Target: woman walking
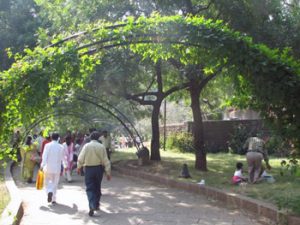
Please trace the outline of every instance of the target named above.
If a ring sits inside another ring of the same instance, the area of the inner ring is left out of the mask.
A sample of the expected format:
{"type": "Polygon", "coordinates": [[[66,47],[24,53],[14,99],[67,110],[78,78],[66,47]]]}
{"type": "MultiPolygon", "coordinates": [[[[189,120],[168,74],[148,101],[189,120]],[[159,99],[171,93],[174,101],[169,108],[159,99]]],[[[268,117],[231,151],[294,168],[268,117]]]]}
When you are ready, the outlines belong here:
{"type": "Polygon", "coordinates": [[[64,156],[66,164],[65,169],[65,177],[69,183],[72,182],[71,171],[72,173],[73,164],[74,146],[73,141],[72,143],[72,138],[71,136],[67,136],[65,139],[65,142],[63,143],[64,151],[64,156]]]}
{"type": "Polygon", "coordinates": [[[25,143],[21,148],[21,151],[20,151],[22,159],[22,167],[21,165],[22,171],[22,177],[27,183],[31,183],[33,182],[33,178],[34,168],[37,162],[38,158],[37,146],[35,142],[34,144],[32,141],[32,137],[30,136],[28,136],[25,143]]]}

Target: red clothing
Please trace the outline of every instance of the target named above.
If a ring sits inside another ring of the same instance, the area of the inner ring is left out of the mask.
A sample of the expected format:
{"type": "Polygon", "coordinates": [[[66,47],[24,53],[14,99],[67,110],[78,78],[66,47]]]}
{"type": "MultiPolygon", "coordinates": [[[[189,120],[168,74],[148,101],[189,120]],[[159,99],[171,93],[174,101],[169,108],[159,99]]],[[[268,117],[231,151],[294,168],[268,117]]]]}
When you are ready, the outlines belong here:
{"type": "Polygon", "coordinates": [[[241,177],[237,176],[233,176],[232,179],[232,183],[234,184],[238,184],[242,181],[241,177]]]}
{"type": "Polygon", "coordinates": [[[41,159],[42,161],[42,157],[45,145],[48,143],[52,142],[51,141],[47,139],[45,139],[42,143],[41,151],[40,155],[41,153],[40,157],[41,155],[41,159]]]}

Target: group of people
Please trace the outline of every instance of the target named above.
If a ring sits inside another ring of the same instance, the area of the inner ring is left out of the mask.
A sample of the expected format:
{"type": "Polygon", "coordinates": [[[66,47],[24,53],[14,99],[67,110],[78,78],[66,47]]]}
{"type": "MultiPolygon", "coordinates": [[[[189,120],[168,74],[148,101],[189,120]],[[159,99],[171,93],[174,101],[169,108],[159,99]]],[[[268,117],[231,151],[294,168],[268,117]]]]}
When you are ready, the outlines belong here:
{"type": "Polygon", "coordinates": [[[246,158],[248,166],[248,177],[244,176],[243,173],[243,165],[240,161],[236,165],[236,169],[232,178],[232,183],[235,184],[239,184],[243,182],[248,182],[253,184],[258,183],[263,180],[263,175],[266,174],[265,169],[265,168],[262,163],[263,159],[265,162],[267,170],[271,170],[271,167],[269,163],[269,159],[267,149],[265,148],[265,144],[268,140],[268,137],[261,138],[256,136],[254,137],[249,137],[246,141],[243,147],[243,148],[247,149],[246,158]]]}
{"type": "Polygon", "coordinates": [[[29,183],[33,182],[33,175],[35,166],[39,165],[39,169],[44,172],[44,185],[47,195],[47,200],[49,203],[56,204],[56,196],[58,184],[61,176],[63,173],[68,182],[72,182],[72,170],[76,167],[78,173],[82,173],[82,169],[84,168],[86,191],[89,204],[89,215],[93,217],[95,210],[99,210],[101,194],[101,184],[104,172],[106,175],[109,181],[111,177],[110,154],[110,139],[107,131],[104,131],[102,134],[94,129],[85,139],[81,144],[77,140],[75,146],[71,135],[67,135],[61,142],[59,134],[55,132],[49,137],[39,140],[38,137],[34,139],[30,136],[28,136],[24,145],[20,149],[22,161],[21,160],[23,178],[29,183]]]}
{"type": "MultiPolygon", "coordinates": [[[[22,160],[22,176],[28,183],[32,182],[34,168],[37,163],[40,163],[40,170],[44,171],[45,177],[44,183],[47,195],[47,201],[52,204],[56,204],[56,197],[57,187],[63,170],[68,183],[72,181],[72,171],[76,162],[77,173],[82,173],[82,168],[84,168],[86,191],[89,204],[89,216],[93,216],[95,211],[99,210],[101,194],[101,184],[104,173],[109,181],[111,178],[110,152],[111,146],[111,139],[107,131],[101,133],[93,129],[90,135],[86,135],[81,144],[78,140],[75,145],[71,135],[67,135],[61,143],[59,134],[54,132],[52,135],[45,138],[36,137],[35,142],[31,136],[27,137],[25,144],[21,147],[20,152],[22,160]]],[[[265,168],[262,164],[263,159],[265,161],[267,170],[271,170],[267,151],[264,145],[267,140],[256,136],[247,139],[243,147],[247,149],[246,157],[248,166],[248,177],[243,176],[243,165],[240,161],[236,165],[236,169],[232,178],[233,184],[239,184],[243,182],[256,183],[260,182],[264,173],[265,168]]]]}
{"type": "MultiPolygon", "coordinates": [[[[122,135],[122,136],[119,137],[119,139],[118,144],[119,148],[132,148],[130,147],[137,146],[139,148],[142,143],[142,141],[140,137],[138,136],[134,137],[134,139],[133,139],[130,137],[126,137],[122,135]]],[[[143,137],[142,138],[143,140],[143,137]]]]}

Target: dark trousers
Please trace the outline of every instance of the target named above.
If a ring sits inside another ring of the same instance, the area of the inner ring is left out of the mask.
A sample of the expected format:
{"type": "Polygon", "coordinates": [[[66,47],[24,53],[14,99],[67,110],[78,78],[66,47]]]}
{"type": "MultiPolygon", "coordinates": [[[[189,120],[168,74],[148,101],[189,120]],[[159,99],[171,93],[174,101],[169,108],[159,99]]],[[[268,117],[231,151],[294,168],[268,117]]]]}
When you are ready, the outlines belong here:
{"type": "Polygon", "coordinates": [[[89,208],[91,209],[95,209],[98,207],[99,207],[101,195],[101,184],[103,176],[104,171],[104,167],[99,165],[100,166],[86,166],[85,169],[85,179],[86,191],[89,203],[89,208]]]}

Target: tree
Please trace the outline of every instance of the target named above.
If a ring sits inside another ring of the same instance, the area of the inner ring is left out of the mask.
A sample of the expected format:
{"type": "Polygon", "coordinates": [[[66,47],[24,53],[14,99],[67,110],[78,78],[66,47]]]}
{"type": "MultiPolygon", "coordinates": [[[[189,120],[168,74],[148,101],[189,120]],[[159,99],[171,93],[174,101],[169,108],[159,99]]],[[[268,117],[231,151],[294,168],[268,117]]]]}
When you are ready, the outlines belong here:
{"type": "MultiPolygon", "coordinates": [[[[288,124],[292,123],[292,129],[297,130],[299,106],[295,101],[299,93],[299,64],[285,52],[280,52],[268,49],[266,46],[254,44],[249,38],[231,30],[219,22],[208,21],[202,18],[195,17],[185,18],[179,16],[175,17],[161,17],[157,15],[151,18],[140,18],[136,20],[129,19],[127,23],[95,29],[83,36],[73,36],[78,43],[73,39],[68,39],[57,46],[53,46],[46,49],[37,48],[33,51],[26,50],[27,55],[17,61],[10,70],[5,72],[2,77],[6,79],[1,84],[5,94],[7,106],[6,111],[1,115],[6,123],[1,129],[10,129],[18,123],[26,123],[26,120],[32,116],[36,117],[52,107],[55,102],[55,95],[63,96],[75,88],[83,88],[82,83],[88,80],[96,65],[100,63],[98,57],[102,58],[103,51],[118,46],[128,46],[146,57],[167,59],[175,57],[179,51],[183,54],[179,61],[185,62],[185,57],[189,57],[191,50],[194,54],[194,59],[196,63],[200,55],[198,51],[206,53],[205,59],[211,59],[211,65],[221,66],[225,65],[232,75],[242,75],[253,84],[250,88],[252,92],[261,102],[260,106],[261,110],[271,109],[268,102],[272,102],[271,110],[279,119],[284,118],[283,123],[288,124]],[[41,96],[32,95],[39,85],[44,87],[41,96]],[[275,96],[269,96],[275,84],[279,89],[275,96]],[[20,87],[20,91],[17,95],[11,90],[16,90],[15,86],[20,87]],[[41,110],[40,99],[49,99],[49,102],[43,102],[41,110]],[[283,108],[284,106],[286,111],[276,111],[283,108]],[[43,79],[47,76],[47,83],[43,79]],[[97,45],[98,52],[94,50],[97,45]],[[278,74],[275,78],[274,71],[278,74]],[[264,90],[260,89],[263,84],[264,90]],[[265,86],[267,80],[269,85],[265,86]],[[152,44],[158,42],[162,44],[152,44]]],[[[213,72],[217,71],[216,67],[211,67],[213,72]]],[[[293,137],[299,140],[296,132],[293,137]]],[[[200,69],[205,72],[204,68],[200,69]]]]}
{"type": "Polygon", "coordinates": [[[214,1],[210,10],[211,16],[225,21],[234,29],[249,35],[250,35],[256,43],[263,43],[273,48],[278,48],[282,49],[286,47],[290,47],[295,55],[299,58],[299,50],[297,47],[299,43],[299,34],[300,36],[299,27],[300,26],[299,19],[300,6],[298,0],[294,1],[276,0],[244,0],[240,1],[236,0],[232,1],[221,0],[219,1],[214,1]],[[288,33],[294,35],[285,35],[288,33]]]}
{"type": "Polygon", "coordinates": [[[107,93],[111,96],[119,96],[135,102],[143,106],[152,106],[151,121],[152,121],[151,158],[153,160],[160,160],[159,143],[160,138],[159,127],[159,114],[162,101],[168,96],[176,91],[185,88],[186,84],[176,84],[174,77],[176,74],[172,71],[171,66],[167,67],[166,61],[159,60],[155,63],[148,59],[143,60],[140,55],[135,54],[129,50],[123,49],[118,51],[112,50],[103,57],[102,64],[97,68],[97,72],[94,77],[93,81],[96,91],[96,85],[101,91],[103,96],[103,91],[107,93]],[[171,83],[167,78],[172,76],[171,83]]]}
{"type": "Polygon", "coordinates": [[[6,52],[6,48],[11,48],[11,51],[15,53],[20,52],[27,46],[30,47],[34,47],[36,43],[36,38],[35,36],[40,23],[36,16],[38,10],[33,0],[25,0],[21,1],[13,0],[0,0],[0,34],[1,32],[0,41],[0,70],[8,69],[12,62],[9,58],[6,52]]]}
{"type": "MultiPolygon", "coordinates": [[[[158,11],[162,14],[167,15],[173,14],[194,15],[203,15],[219,19],[220,18],[231,25],[235,29],[251,35],[256,42],[263,42],[272,47],[278,47],[283,48],[288,43],[292,46],[297,46],[297,38],[288,38],[284,33],[288,32],[299,33],[295,22],[297,17],[294,9],[298,6],[295,1],[290,5],[283,1],[277,0],[267,1],[269,0],[259,0],[227,1],[223,0],[217,1],[211,0],[193,1],[189,0],[163,1],[154,1],[140,0],[133,3],[125,1],[124,8],[118,7],[118,11],[113,9],[117,1],[106,3],[95,5],[95,10],[89,14],[82,15],[82,4],[78,3],[78,7],[74,10],[74,14],[83,21],[89,21],[88,18],[100,18],[98,13],[103,9],[107,10],[107,18],[114,20],[119,16],[125,17],[129,15],[137,16],[142,14],[148,16],[154,11],[158,11]],[[281,33],[284,35],[279,35],[281,33]]],[[[234,101],[240,106],[245,105],[252,105],[257,108],[254,101],[249,102],[252,98],[250,92],[245,93],[245,89],[239,88],[236,95],[244,102],[238,101],[236,97],[234,101]]],[[[194,137],[197,146],[193,146],[199,151],[204,153],[204,143],[201,139],[201,135],[195,134],[194,137]]],[[[195,106],[202,101],[198,100],[192,107],[194,117],[202,118],[202,109],[195,106]]],[[[201,88],[200,92],[196,91],[196,87],[193,87],[188,90],[195,90],[191,96],[200,96],[204,89],[204,87],[201,88]]],[[[202,120],[195,119],[195,127],[202,128],[202,120]]],[[[198,84],[201,83],[201,74],[198,74],[200,80],[197,80],[198,84]]],[[[239,85],[240,78],[233,81],[239,85]]],[[[203,159],[197,159],[196,155],[196,161],[206,161],[203,159]]],[[[200,63],[200,67],[206,67],[206,65],[200,63]]],[[[68,13],[65,9],[61,14],[68,13]]],[[[55,13],[60,11],[50,10],[50,11],[55,13]]],[[[72,17],[64,16],[61,18],[72,18],[72,17]]],[[[204,133],[200,129],[197,133],[204,133]]],[[[66,3],[71,7],[72,3],[66,3]]],[[[190,84],[194,84],[195,78],[190,84]]],[[[249,81],[243,79],[244,83],[249,81]]],[[[65,2],[58,4],[66,4],[65,2]]],[[[203,168],[207,167],[204,164],[203,168]]],[[[67,26],[72,28],[74,26],[67,26]]],[[[199,154],[204,156],[206,154],[199,154]]],[[[55,18],[59,18],[57,15],[55,18]]]]}
{"type": "Polygon", "coordinates": [[[187,83],[182,83],[174,86],[164,91],[164,84],[162,74],[162,63],[160,59],[155,65],[155,77],[152,82],[148,89],[144,92],[136,94],[131,94],[127,95],[127,99],[133,100],[140,103],[142,105],[150,105],[154,108],[152,110],[151,123],[152,127],[151,150],[151,160],[161,160],[160,155],[160,140],[159,123],[159,119],[160,109],[162,102],[166,97],[179,90],[183,89],[187,87],[187,83]],[[151,90],[153,82],[155,82],[156,86],[155,91],[151,90]]]}

